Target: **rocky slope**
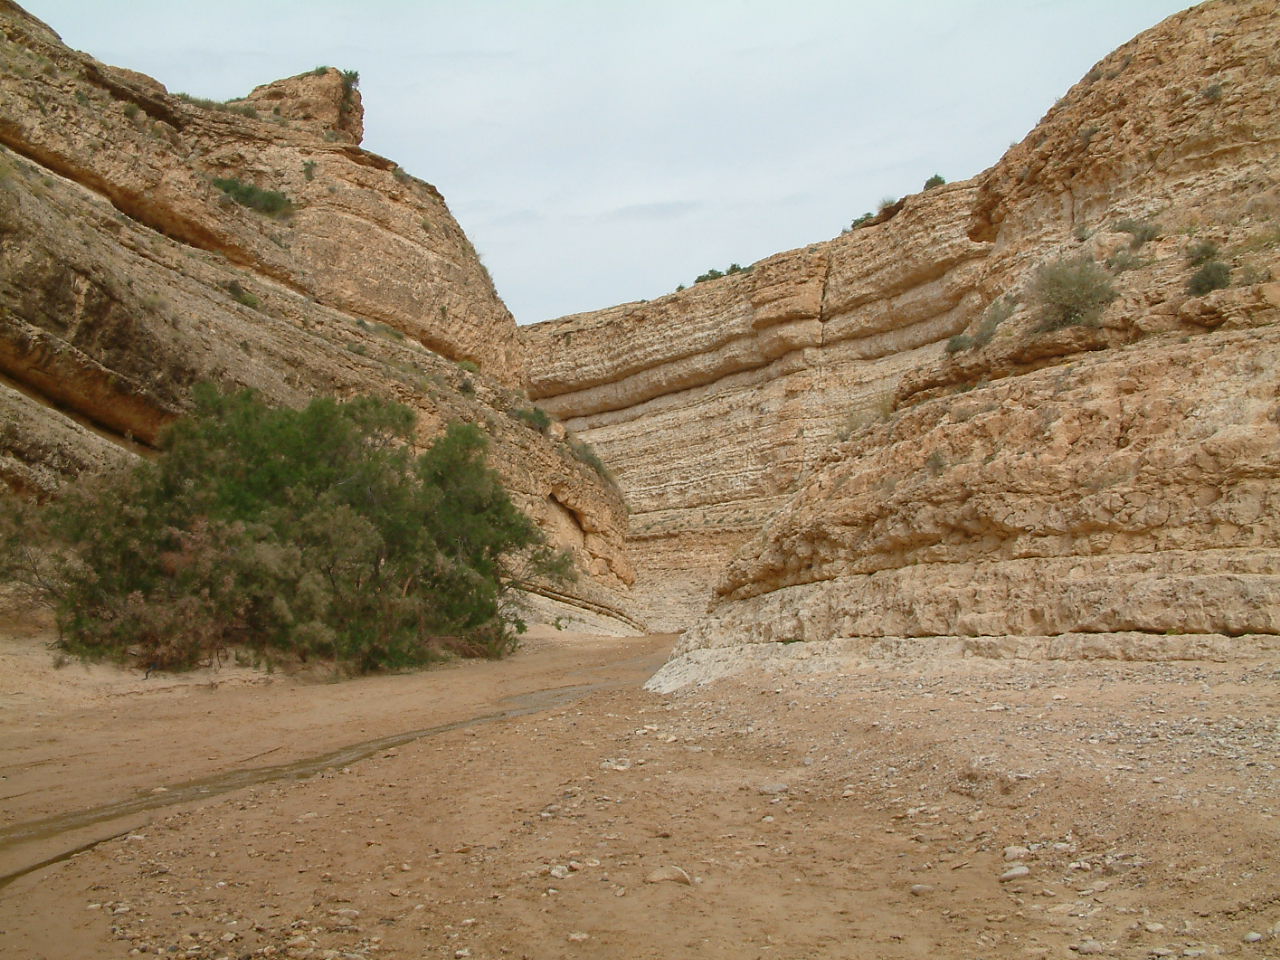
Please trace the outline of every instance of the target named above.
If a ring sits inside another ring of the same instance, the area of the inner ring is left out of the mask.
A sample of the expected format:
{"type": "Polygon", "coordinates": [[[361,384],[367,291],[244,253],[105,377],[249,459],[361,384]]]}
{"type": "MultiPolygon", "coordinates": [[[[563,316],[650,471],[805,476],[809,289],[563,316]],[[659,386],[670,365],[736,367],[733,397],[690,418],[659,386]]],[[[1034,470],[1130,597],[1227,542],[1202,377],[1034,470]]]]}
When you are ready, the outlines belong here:
{"type": "Polygon", "coordinates": [[[1161,23],[1097,64],[998,165],[973,180],[909,196],[860,229],[668,297],[526,328],[533,397],[592,441],[616,472],[631,505],[634,556],[657,622],[685,624],[712,608],[685,636],[681,648],[840,637],[1037,636],[1092,633],[1273,634],[1280,628],[1280,527],[1274,519],[1280,466],[1280,356],[1280,153],[1280,59],[1273,44],[1280,20],[1273,2],[1208,3],[1161,23]],[[1115,295],[1093,319],[1049,329],[1035,277],[1042,266],[1083,257],[1105,264],[1115,295]],[[1188,291],[1198,261],[1224,263],[1231,285],[1200,296],[1188,291]]]}
{"type": "Polygon", "coordinates": [[[0,0],[0,355],[0,481],[25,493],[48,493],[67,477],[148,448],[162,426],[184,408],[191,384],[201,380],[257,389],[274,402],[297,404],[318,393],[387,395],[415,407],[424,440],[453,418],[482,423],[494,440],[491,456],[519,503],[575,555],[585,576],[562,590],[547,589],[541,610],[609,629],[632,629],[627,592],[633,575],[622,544],[626,510],[618,493],[553,431],[541,432],[516,416],[527,404],[514,324],[472,248],[435,189],[359,146],[363,116],[353,77],[328,68],[260,87],[242,101],[218,105],[169,94],[155,81],[66,49],[50,29],[7,0],[0,0]]]}

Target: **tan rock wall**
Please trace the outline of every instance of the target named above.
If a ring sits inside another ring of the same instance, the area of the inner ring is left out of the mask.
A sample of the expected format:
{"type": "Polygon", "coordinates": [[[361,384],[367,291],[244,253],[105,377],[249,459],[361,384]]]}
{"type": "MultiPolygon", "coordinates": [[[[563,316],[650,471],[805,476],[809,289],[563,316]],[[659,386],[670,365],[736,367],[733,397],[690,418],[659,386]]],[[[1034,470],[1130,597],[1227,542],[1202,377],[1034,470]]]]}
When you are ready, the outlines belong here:
{"type": "Polygon", "coordinates": [[[731,563],[719,585],[716,613],[685,635],[687,648],[747,642],[858,636],[989,635],[1127,631],[1236,634],[1277,632],[1280,591],[1280,384],[1280,327],[1206,334],[1186,343],[1169,336],[1080,359],[1075,364],[1009,378],[955,397],[927,401],[863,431],[838,447],[801,493],[731,563]]]}

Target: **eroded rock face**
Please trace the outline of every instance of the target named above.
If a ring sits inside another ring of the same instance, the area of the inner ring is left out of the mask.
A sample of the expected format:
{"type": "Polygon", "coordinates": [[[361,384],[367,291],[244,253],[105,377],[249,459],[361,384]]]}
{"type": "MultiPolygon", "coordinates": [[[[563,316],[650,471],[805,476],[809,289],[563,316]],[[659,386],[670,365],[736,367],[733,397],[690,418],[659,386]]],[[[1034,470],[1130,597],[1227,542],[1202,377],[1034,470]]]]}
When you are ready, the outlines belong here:
{"type": "Polygon", "coordinates": [[[733,560],[720,583],[716,611],[687,634],[684,647],[861,636],[1045,635],[1126,631],[1235,634],[1280,632],[1280,524],[1275,516],[1280,499],[1280,328],[1274,325],[1190,339],[1158,338],[1001,381],[956,397],[922,403],[845,441],[790,504],[733,560]]]}
{"type": "Polygon", "coordinates": [[[206,250],[345,313],[390,326],[450,359],[471,361],[513,388],[521,385],[522,366],[515,352],[515,326],[485,269],[437,191],[386,159],[358,148],[363,118],[358,91],[345,89],[340,71],[313,72],[256,89],[247,99],[219,105],[170,95],[154,80],[104,65],[61,44],[51,30],[9,5],[0,8],[0,50],[7,67],[0,75],[0,144],[106,197],[120,212],[175,240],[206,250]],[[288,216],[269,216],[236,202],[213,181],[234,181],[286,195],[294,211],[288,216]]]}
{"type": "MultiPolygon", "coordinates": [[[[490,458],[520,505],[561,545],[573,551],[581,575],[575,584],[541,588],[535,610],[607,630],[636,630],[628,595],[633,573],[624,548],[625,507],[618,493],[562,441],[514,416],[530,402],[520,389],[514,324],[437,193],[426,184],[396,175],[390,163],[323,134],[331,116],[291,126],[181,102],[155,84],[65,50],[48,29],[10,5],[0,5],[0,42],[7,64],[0,86],[0,151],[0,482],[36,497],[51,492],[68,477],[126,459],[155,442],[161,428],[185,409],[193,383],[255,388],[272,403],[300,405],[316,394],[388,396],[415,409],[424,443],[454,419],[480,423],[492,439],[490,458]],[[285,189],[297,206],[291,219],[277,219],[234,203],[212,186],[213,156],[236,156],[237,170],[270,170],[273,189],[285,189]],[[166,134],[155,114],[165,111],[176,121],[166,134]],[[458,366],[456,359],[473,359],[480,373],[458,366]]],[[[283,82],[282,116],[297,108],[311,89],[342,89],[341,75],[331,71],[283,82]]]]}
{"type": "Polygon", "coordinates": [[[1272,634],[1280,627],[1280,530],[1272,519],[1280,478],[1277,457],[1280,240],[1280,60],[1273,45],[1280,23],[1275,4],[1242,1],[1207,4],[1170,19],[1102,61],[999,164],[974,180],[910,196],[865,228],[755,265],[754,270],[655,301],[557,320],[522,331],[532,355],[531,394],[593,442],[616,472],[628,499],[642,596],[670,626],[692,623],[680,651],[755,642],[864,637],[1029,636],[1110,632],[1272,634]],[[1034,289],[1040,267],[1083,257],[1105,265],[1115,296],[1096,314],[1051,329],[1034,289]],[[1199,263],[1216,259],[1231,269],[1231,286],[1203,295],[1188,292],[1199,263]]]}

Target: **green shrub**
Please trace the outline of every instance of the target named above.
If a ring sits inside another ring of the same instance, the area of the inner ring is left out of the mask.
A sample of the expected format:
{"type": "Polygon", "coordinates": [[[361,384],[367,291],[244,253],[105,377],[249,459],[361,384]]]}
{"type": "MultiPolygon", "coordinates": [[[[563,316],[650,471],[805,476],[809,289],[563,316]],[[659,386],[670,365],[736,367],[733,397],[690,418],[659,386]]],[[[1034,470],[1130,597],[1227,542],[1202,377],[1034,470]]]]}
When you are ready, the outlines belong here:
{"type": "Polygon", "coordinates": [[[552,418],[539,407],[535,406],[531,408],[520,408],[509,411],[511,416],[525,423],[540,432],[546,433],[552,422],[552,418]]]}
{"type": "Polygon", "coordinates": [[[1220,261],[1212,260],[1203,264],[1192,276],[1187,285],[1188,292],[1194,296],[1202,296],[1214,290],[1226,288],[1230,283],[1231,270],[1227,264],[1220,261]]]}
{"type": "Polygon", "coordinates": [[[1065,259],[1046,264],[1037,270],[1029,289],[1029,295],[1038,308],[1039,320],[1036,329],[1042,332],[1095,321],[1102,310],[1116,295],[1109,274],[1092,260],[1083,259],[1065,259]]]}
{"type": "Polygon", "coordinates": [[[256,309],[260,306],[260,299],[248,291],[236,280],[232,280],[227,283],[226,287],[231,296],[239,303],[245,306],[256,309]]]}
{"type": "Polygon", "coordinates": [[[1188,248],[1187,257],[1191,264],[1198,266],[1215,259],[1220,251],[1218,245],[1210,240],[1202,239],[1196,241],[1188,248]]]}
{"type": "Polygon", "coordinates": [[[975,344],[975,340],[972,336],[965,334],[958,334],[949,339],[946,346],[946,352],[950,354],[967,350],[972,349],[975,344]]]}
{"type": "Polygon", "coordinates": [[[400,405],[371,398],[314,400],[303,410],[271,409],[249,391],[228,396],[203,386],[197,390],[194,416],[176,422],[163,441],[164,454],[129,471],[79,485],[59,500],[18,519],[24,544],[38,539],[50,545],[44,567],[19,556],[29,582],[41,582],[56,612],[64,650],[89,657],[110,657],[164,670],[189,667],[238,646],[261,658],[282,655],[331,660],[357,671],[424,665],[448,651],[496,657],[512,649],[523,626],[511,607],[512,591],[533,576],[566,577],[569,560],[550,551],[537,527],[514,506],[485,460],[486,437],[476,426],[453,424],[420,457],[412,455],[413,413],[400,405]]]}
{"type": "Polygon", "coordinates": [[[214,178],[213,185],[239,204],[267,215],[277,217],[287,215],[292,212],[292,203],[286,195],[278,191],[264,190],[252,184],[245,183],[237,178],[214,178]]]}
{"type": "Polygon", "coordinates": [[[315,172],[317,164],[315,160],[307,160],[302,163],[305,180],[310,181],[314,180],[315,172]]]}
{"type": "Polygon", "coordinates": [[[849,230],[856,230],[868,225],[871,221],[875,219],[875,213],[867,212],[851,221],[849,230]]]}
{"type": "Polygon", "coordinates": [[[464,359],[462,360],[456,361],[456,366],[462,370],[471,373],[478,373],[480,370],[479,366],[473,361],[464,359]]]}
{"type": "Polygon", "coordinates": [[[124,116],[128,119],[132,120],[139,114],[139,107],[135,104],[130,102],[125,104],[123,108],[124,116]]]}
{"type": "Polygon", "coordinates": [[[935,173],[924,182],[924,189],[926,191],[945,184],[946,180],[939,174],[935,173]]]}

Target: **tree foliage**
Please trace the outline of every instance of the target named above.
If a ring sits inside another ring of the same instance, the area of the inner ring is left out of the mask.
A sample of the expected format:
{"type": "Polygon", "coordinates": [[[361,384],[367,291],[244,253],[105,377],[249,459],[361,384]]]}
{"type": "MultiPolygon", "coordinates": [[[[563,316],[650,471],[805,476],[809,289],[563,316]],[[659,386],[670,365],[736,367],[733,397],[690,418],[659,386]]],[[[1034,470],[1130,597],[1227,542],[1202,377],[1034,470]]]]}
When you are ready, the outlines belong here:
{"type": "Polygon", "coordinates": [[[79,485],[64,497],[9,524],[9,561],[52,600],[66,649],[82,655],[134,659],[143,666],[168,669],[192,666],[235,646],[267,659],[281,655],[333,660],[357,671],[421,665],[450,652],[497,657],[513,649],[524,626],[514,610],[513,590],[535,577],[558,579],[569,575],[569,557],[552,552],[538,528],[516,508],[485,461],[486,437],[475,425],[453,424],[420,456],[412,449],[413,415],[406,407],[373,398],[313,400],[304,410],[271,409],[251,392],[228,394],[199,387],[193,416],[176,422],[165,437],[162,455],[133,469],[79,485]],[[50,549],[21,556],[17,544],[43,543],[50,549]]]}

